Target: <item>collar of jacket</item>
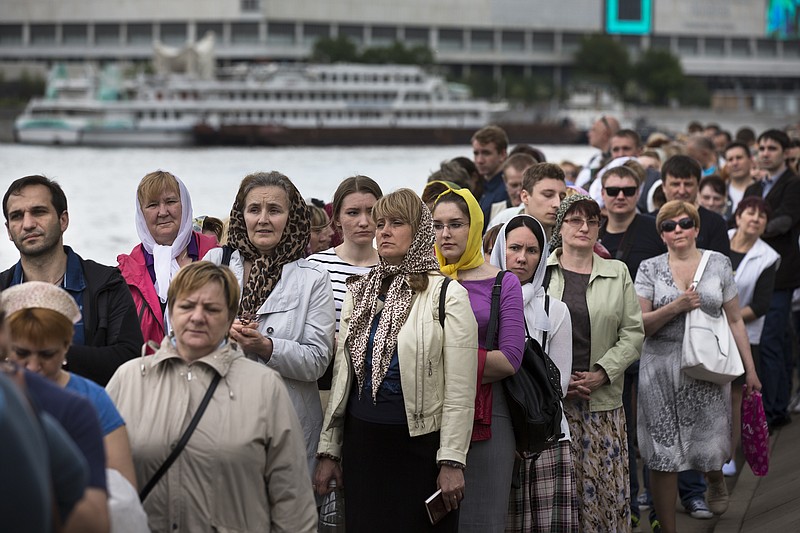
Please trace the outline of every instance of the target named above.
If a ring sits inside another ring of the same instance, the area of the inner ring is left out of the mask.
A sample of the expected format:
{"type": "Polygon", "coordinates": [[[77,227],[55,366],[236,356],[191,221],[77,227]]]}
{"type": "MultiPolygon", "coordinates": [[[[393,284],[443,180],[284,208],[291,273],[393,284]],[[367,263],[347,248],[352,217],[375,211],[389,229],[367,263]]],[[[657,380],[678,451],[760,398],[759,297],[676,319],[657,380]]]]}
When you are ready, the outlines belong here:
{"type": "Polygon", "coordinates": [[[184,358],[179,355],[171,337],[165,337],[158,351],[151,356],[146,357],[151,361],[149,366],[154,367],[162,366],[166,361],[177,360],[187,365],[201,364],[211,368],[225,378],[233,362],[238,358],[243,357],[243,353],[230,342],[226,342],[222,345],[207,355],[189,363],[184,358]]]}
{"type": "MultiPolygon", "coordinates": [[[[612,260],[606,260],[593,252],[593,258],[592,269],[590,277],[590,284],[596,277],[603,277],[614,278],[618,277],[619,273],[612,263],[612,260]]],[[[560,267],[559,258],[563,252],[563,248],[558,248],[551,253],[547,260],[547,266],[555,265],[560,267]]]]}

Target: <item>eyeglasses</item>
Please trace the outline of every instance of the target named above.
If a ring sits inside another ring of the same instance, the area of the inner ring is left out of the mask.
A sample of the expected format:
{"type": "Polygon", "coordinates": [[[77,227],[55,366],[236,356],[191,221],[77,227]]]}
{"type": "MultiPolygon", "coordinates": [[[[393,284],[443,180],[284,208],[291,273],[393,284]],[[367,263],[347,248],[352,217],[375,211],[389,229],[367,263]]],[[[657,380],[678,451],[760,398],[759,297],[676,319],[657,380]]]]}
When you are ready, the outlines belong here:
{"type": "Polygon", "coordinates": [[[671,220],[667,220],[662,222],[660,226],[661,232],[667,232],[665,233],[673,232],[679,226],[683,229],[687,230],[695,227],[695,223],[693,219],[688,217],[686,217],[677,221],[671,220]]]}
{"type": "Polygon", "coordinates": [[[585,219],[581,217],[572,217],[564,219],[564,223],[574,228],[578,229],[582,228],[585,223],[589,229],[599,228],[600,222],[598,219],[585,219]]]}
{"type": "Polygon", "coordinates": [[[631,197],[635,195],[638,188],[635,186],[619,187],[609,186],[604,188],[606,192],[610,197],[614,198],[618,196],[621,191],[625,197],[631,197]]]}
{"type": "Polygon", "coordinates": [[[446,228],[450,231],[458,231],[465,227],[469,227],[469,224],[465,223],[456,222],[447,224],[441,223],[433,223],[433,227],[436,232],[441,232],[446,228]]]}

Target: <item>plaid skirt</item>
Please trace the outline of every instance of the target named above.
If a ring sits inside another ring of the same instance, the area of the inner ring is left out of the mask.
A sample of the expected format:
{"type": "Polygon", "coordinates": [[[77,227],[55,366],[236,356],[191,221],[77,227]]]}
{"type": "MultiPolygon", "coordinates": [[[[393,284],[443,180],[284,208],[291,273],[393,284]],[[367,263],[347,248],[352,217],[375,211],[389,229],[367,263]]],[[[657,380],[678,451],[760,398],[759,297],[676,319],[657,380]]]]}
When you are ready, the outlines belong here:
{"type": "Polygon", "coordinates": [[[536,459],[522,459],[519,470],[520,488],[512,488],[505,532],[510,533],[542,533],[559,532],[578,533],[578,503],[570,442],[565,440],[545,451],[536,459]]]}
{"type": "Polygon", "coordinates": [[[606,411],[590,411],[588,400],[564,400],[564,409],[572,436],[571,446],[579,505],[579,529],[585,533],[601,533],[610,532],[627,533],[631,531],[629,467],[625,415],[622,407],[606,411]]]}

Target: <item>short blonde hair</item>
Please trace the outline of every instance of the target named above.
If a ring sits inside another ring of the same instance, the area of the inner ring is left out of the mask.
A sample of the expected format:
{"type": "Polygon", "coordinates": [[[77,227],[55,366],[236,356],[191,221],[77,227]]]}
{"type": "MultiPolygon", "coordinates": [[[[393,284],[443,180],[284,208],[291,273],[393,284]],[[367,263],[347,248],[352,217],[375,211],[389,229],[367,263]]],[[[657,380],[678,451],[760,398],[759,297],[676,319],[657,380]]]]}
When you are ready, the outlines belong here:
{"type": "Polygon", "coordinates": [[[173,192],[180,195],[180,188],[176,177],[171,173],[161,170],[157,170],[146,175],[142,178],[137,189],[137,197],[142,210],[149,201],[154,199],[164,191],[173,192]]]}
{"type": "Polygon", "coordinates": [[[168,291],[167,305],[170,312],[172,312],[176,300],[214,282],[218,283],[222,286],[230,321],[236,317],[239,307],[239,286],[235,276],[230,269],[224,266],[219,266],[207,261],[198,261],[181,268],[170,284],[168,291]]]}
{"type": "Polygon", "coordinates": [[[700,229],[700,218],[697,208],[691,203],[680,200],[673,200],[664,204],[660,209],[656,218],[656,223],[659,233],[662,233],[661,227],[661,223],[666,220],[685,214],[691,218],[695,224],[695,228],[700,229]]]}
{"type": "Polygon", "coordinates": [[[406,188],[401,188],[380,198],[373,207],[372,212],[373,219],[376,223],[379,219],[386,219],[395,218],[411,225],[413,235],[419,230],[422,213],[422,202],[420,198],[413,190],[406,188]]]}
{"type": "Polygon", "coordinates": [[[330,224],[330,220],[324,209],[313,205],[308,206],[309,211],[311,228],[312,231],[320,231],[329,226],[330,224]]]}

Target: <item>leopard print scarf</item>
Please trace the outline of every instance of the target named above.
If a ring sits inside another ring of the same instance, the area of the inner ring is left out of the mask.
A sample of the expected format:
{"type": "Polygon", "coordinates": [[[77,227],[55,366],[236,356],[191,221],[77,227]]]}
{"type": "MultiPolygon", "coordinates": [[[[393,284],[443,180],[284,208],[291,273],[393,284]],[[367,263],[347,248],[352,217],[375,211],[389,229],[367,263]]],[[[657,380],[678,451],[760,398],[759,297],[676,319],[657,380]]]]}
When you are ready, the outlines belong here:
{"type": "Polygon", "coordinates": [[[245,260],[251,261],[252,265],[247,283],[243,286],[240,307],[240,314],[254,314],[262,306],[281,277],[283,265],[304,257],[304,252],[310,237],[310,222],[308,209],[301,195],[294,185],[289,182],[290,191],[288,195],[289,207],[289,217],[279,241],[270,256],[262,255],[249,240],[243,214],[244,207],[235,202],[231,210],[228,234],[228,244],[238,250],[245,260]]]}
{"type": "Polygon", "coordinates": [[[358,382],[359,398],[364,387],[365,377],[366,357],[372,356],[372,400],[376,402],[377,392],[386,374],[398,341],[398,335],[410,312],[413,293],[408,281],[408,275],[414,273],[422,273],[439,270],[439,265],[434,255],[434,242],[435,238],[430,210],[422,203],[422,214],[419,228],[414,237],[409,249],[400,265],[390,265],[381,257],[379,264],[364,276],[352,276],[347,281],[348,290],[353,294],[354,308],[350,320],[347,344],[358,382]],[[384,306],[378,324],[374,340],[372,354],[366,354],[372,321],[376,313],[379,292],[383,279],[393,277],[385,296],[384,306]]]}

